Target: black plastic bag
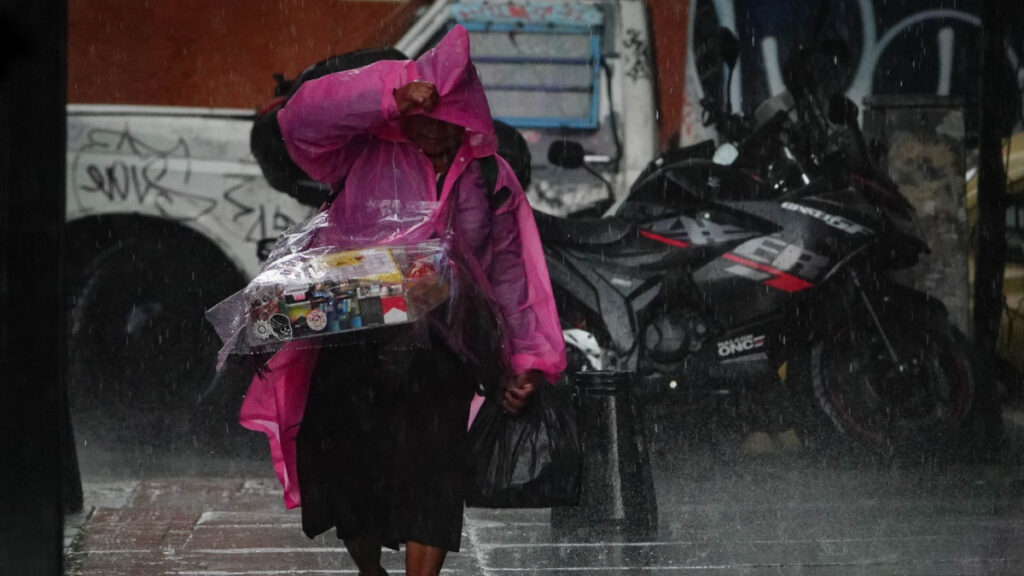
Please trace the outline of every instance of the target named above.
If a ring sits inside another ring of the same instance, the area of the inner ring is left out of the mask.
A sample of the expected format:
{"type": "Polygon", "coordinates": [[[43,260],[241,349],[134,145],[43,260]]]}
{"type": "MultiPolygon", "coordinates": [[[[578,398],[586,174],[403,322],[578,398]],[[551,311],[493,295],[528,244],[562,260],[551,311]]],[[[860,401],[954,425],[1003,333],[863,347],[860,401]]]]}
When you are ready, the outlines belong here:
{"type": "Polygon", "coordinates": [[[496,395],[489,397],[482,406],[470,430],[470,465],[472,477],[467,490],[466,504],[471,507],[494,508],[536,508],[556,506],[573,506],[579,503],[582,478],[582,453],[574,411],[566,390],[539,384],[527,407],[517,416],[506,414],[501,408],[496,395]]]}

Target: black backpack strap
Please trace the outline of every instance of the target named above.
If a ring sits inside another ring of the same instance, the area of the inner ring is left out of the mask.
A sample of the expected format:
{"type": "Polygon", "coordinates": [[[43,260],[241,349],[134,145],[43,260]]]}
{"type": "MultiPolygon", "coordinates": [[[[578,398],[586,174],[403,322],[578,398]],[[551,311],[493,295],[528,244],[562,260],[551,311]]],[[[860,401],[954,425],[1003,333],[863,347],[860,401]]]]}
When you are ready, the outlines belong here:
{"type": "Polygon", "coordinates": [[[496,157],[493,155],[479,159],[482,176],[484,180],[489,206],[493,212],[499,208],[510,198],[512,191],[507,186],[503,186],[500,190],[496,189],[499,173],[499,169],[496,157]]]}
{"type": "Polygon", "coordinates": [[[342,192],[344,188],[344,179],[338,183],[329,190],[323,203],[320,207],[330,207],[336,199],[342,192]]]}

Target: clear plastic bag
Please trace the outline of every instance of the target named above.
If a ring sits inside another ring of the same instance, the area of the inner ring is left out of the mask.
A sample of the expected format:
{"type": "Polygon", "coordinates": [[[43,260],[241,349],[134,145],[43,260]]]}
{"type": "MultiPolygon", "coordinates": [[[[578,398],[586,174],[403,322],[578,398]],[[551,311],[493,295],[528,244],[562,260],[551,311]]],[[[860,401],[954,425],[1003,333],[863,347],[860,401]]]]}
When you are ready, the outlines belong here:
{"type": "Polygon", "coordinates": [[[438,240],[408,246],[383,246],[319,253],[298,253],[275,263],[255,278],[244,292],[248,308],[246,338],[249,348],[261,349],[279,343],[414,321],[443,303],[451,293],[445,253],[438,240]]]}
{"type": "Polygon", "coordinates": [[[280,236],[261,271],[246,287],[208,310],[206,316],[224,342],[217,359],[221,367],[230,355],[270,354],[292,342],[303,347],[318,347],[344,344],[346,333],[349,341],[396,335],[394,328],[424,319],[429,312],[447,304],[457,291],[457,275],[444,239],[429,238],[431,215],[437,204],[428,202],[403,204],[396,202],[376,206],[374,218],[334,223],[329,210],[318,213],[280,236]]]}

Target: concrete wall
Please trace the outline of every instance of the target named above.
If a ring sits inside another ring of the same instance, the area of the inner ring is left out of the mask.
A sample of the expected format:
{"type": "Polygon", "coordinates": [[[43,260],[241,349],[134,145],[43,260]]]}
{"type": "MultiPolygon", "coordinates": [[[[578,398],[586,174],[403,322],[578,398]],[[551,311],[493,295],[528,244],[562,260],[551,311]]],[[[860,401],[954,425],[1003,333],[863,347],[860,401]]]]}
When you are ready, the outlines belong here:
{"type": "Polygon", "coordinates": [[[966,155],[963,99],[931,96],[890,96],[868,98],[865,112],[864,131],[873,148],[883,152],[879,165],[890,176],[917,211],[915,225],[917,235],[929,245],[931,253],[923,255],[915,267],[894,275],[898,281],[935,296],[947,305],[952,322],[967,334],[972,333],[968,258],[970,247],[965,189],[966,155]]]}

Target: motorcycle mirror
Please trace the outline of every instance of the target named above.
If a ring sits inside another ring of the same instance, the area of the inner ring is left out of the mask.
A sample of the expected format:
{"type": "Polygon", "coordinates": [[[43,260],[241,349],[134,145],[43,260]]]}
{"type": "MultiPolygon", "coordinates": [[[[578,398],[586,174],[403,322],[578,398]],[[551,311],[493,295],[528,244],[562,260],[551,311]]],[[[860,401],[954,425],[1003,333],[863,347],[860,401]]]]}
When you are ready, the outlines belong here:
{"type": "Polygon", "coordinates": [[[856,126],[858,123],[859,109],[853,101],[841,93],[836,93],[830,97],[828,105],[828,112],[829,120],[834,124],[844,126],[856,126]]]}
{"type": "Polygon", "coordinates": [[[698,11],[694,25],[694,60],[703,94],[701,104],[709,118],[704,121],[710,126],[728,105],[728,92],[726,85],[734,69],[740,53],[740,45],[738,39],[729,29],[719,26],[717,17],[713,16],[713,11],[698,11]]]}
{"type": "Polygon", "coordinates": [[[557,140],[551,144],[548,150],[548,160],[550,164],[566,169],[574,169],[581,168],[584,164],[584,158],[585,154],[582,145],[577,142],[568,140],[557,140]]]}
{"type": "Polygon", "coordinates": [[[739,155],[739,150],[734,144],[727,142],[717,147],[712,158],[713,163],[722,166],[730,166],[735,162],[739,155]]]}
{"type": "Polygon", "coordinates": [[[719,30],[719,37],[718,39],[720,55],[724,64],[731,69],[735,67],[740,54],[740,44],[738,39],[732,31],[722,26],[719,30]]]}

